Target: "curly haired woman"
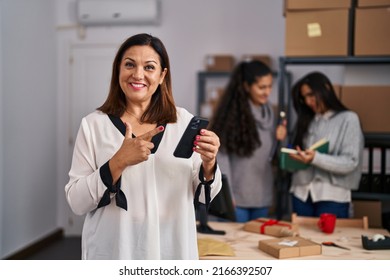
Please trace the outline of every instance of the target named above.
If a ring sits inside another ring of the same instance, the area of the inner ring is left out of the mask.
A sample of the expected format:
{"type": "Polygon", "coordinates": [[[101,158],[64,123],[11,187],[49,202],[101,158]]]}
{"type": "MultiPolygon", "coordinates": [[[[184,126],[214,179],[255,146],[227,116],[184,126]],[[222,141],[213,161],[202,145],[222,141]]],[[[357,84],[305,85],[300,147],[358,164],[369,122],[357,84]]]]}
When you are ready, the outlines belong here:
{"type": "Polygon", "coordinates": [[[233,72],[226,89],[220,100],[209,129],[216,133],[220,139],[220,150],[217,157],[222,173],[226,174],[231,186],[236,210],[236,217],[238,222],[244,222],[261,217],[266,217],[269,213],[269,208],[273,202],[273,179],[272,164],[268,159],[275,141],[284,139],[286,135],[286,123],[276,126],[273,109],[268,99],[271,93],[273,78],[271,68],[259,61],[243,62],[237,65],[233,72]]]}

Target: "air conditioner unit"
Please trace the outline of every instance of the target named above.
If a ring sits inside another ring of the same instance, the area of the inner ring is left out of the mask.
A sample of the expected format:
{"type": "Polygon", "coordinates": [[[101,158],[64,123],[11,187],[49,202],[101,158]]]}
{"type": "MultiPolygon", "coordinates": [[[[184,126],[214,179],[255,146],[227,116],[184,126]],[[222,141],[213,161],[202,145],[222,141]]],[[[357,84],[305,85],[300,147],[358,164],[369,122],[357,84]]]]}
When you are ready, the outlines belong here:
{"type": "Polygon", "coordinates": [[[157,25],[160,21],[160,0],[77,0],[77,19],[80,24],[85,26],[92,25],[143,25],[148,24],[157,25]]]}

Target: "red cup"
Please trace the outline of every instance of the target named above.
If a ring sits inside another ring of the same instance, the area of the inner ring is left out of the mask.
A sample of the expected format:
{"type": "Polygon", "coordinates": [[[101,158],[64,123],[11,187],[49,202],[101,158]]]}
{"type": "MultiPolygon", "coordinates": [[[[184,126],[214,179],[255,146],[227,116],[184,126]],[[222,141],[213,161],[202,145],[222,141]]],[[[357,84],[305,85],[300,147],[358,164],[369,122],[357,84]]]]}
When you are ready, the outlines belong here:
{"type": "Polygon", "coordinates": [[[325,233],[333,233],[335,227],[336,221],[336,215],[334,214],[328,213],[324,213],[320,215],[320,218],[318,222],[318,227],[325,233]]]}

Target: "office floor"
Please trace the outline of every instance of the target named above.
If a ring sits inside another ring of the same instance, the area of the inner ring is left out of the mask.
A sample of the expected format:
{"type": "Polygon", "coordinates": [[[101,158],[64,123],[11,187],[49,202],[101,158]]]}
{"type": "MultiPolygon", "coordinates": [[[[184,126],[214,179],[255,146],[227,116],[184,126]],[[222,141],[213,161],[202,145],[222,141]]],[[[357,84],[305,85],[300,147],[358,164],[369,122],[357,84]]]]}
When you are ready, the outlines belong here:
{"type": "Polygon", "coordinates": [[[52,243],[46,247],[35,253],[25,258],[27,260],[81,260],[81,237],[66,237],[52,243]]]}

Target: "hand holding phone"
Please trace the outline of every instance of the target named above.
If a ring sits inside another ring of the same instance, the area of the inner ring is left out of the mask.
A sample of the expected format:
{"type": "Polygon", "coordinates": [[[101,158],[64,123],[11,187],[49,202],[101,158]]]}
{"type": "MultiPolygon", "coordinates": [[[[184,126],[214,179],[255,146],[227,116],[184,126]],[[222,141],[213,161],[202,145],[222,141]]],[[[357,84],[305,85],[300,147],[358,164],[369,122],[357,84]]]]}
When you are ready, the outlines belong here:
{"type": "Polygon", "coordinates": [[[200,130],[203,129],[207,127],[209,122],[208,120],[197,116],[194,116],[189,123],[180,140],[174,152],[174,156],[176,157],[183,158],[190,158],[193,152],[193,148],[196,135],[200,135],[200,130]]]}

